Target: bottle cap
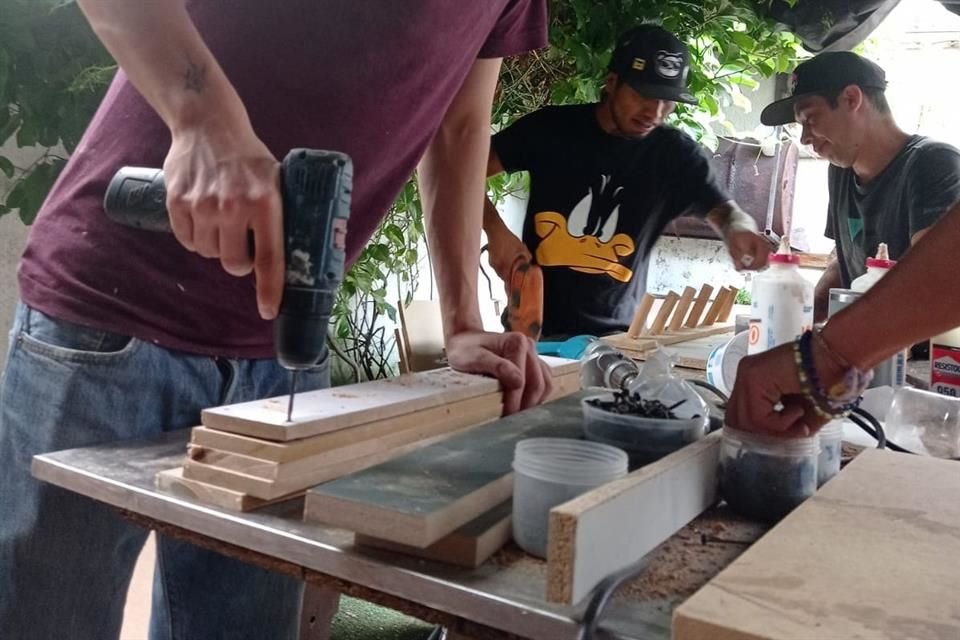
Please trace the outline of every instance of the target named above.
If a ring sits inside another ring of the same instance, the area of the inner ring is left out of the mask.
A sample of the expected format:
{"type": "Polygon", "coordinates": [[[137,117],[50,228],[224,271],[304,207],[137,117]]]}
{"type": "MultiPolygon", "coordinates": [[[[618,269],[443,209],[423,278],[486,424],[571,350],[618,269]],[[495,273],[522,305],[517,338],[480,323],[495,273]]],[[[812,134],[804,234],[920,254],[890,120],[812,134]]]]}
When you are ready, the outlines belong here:
{"type": "Polygon", "coordinates": [[[879,243],[876,255],[875,257],[867,258],[866,265],[869,268],[874,268],[891,269],[897,262],[889,259],[889,251],[886,243],[879,243]]]}
{"type": "Polygon", "coordinates": [[[800,260],[799,256],[791,253],[789,238],[788,234],[781,237],[780,245],[777,252],[769,256],[769,262],[773,264],[799,264],[800,260]]]}

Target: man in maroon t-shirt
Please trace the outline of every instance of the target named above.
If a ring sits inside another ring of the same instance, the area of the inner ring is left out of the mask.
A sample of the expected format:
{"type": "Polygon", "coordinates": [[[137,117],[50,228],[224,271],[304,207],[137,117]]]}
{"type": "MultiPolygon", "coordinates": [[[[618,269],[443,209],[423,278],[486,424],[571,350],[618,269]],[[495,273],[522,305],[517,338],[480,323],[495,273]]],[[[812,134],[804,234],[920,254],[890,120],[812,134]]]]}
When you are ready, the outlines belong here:
{"type": "MultiPolygon", "coordinates": [[[[18,273],[22,296],[0,393],[0,630],[10,638],[110,638],[118,635],[126,584],[146,535],[101,505],[31,480],[28,467],[34,454],[193,426],[204,407],[287,393],[287,375],[275,362],[269,321],[276,315],[282,288],[281,208],[278,192],[278,159],[294,146],[346,151],[355,161],[353,208],[347,240],[348,260],[353,261],[418,163],[429,242],[439,286],[449,362],[460,370],[493,374],[504,384],[506,412],[539,403],[549,390],[549,380],[529,341],[520,335],[482,332],[476,285],[490,111],[501,57],[546,45],[546,0],[489,0],[482,2],[367,3],[348,0],[133,2],[126,0],[80,0],[81,8],[122,68],[35,223],[18,273]],[[106,220],[100,205],[109,177],[123,165],[164,167],[174,238],[130,229],[106,220]],[[247,257],[247,230],[255,233],[256,257],[247,257]]],[[[180,638],[287,638],[295,634],[300,586],[298,582],[159,536],[152,636],[180,638]]],[[[326,385],[326,367],[306,376],[304,389],[326,385]]]]}

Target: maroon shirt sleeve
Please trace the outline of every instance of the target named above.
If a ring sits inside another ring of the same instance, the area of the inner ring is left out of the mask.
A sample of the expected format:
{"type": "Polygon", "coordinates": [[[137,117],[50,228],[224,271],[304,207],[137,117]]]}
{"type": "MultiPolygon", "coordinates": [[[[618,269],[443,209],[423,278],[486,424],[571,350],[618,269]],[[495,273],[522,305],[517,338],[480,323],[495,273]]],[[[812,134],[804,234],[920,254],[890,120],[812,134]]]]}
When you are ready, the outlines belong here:
{"type": "Polygon", "coordinates": [[[546,0],[509,0],[495,26],[478,54],[478,58],[497,58],[511,56],[547,46],[548,42],[547,31],[548,13],[546,0]]]}

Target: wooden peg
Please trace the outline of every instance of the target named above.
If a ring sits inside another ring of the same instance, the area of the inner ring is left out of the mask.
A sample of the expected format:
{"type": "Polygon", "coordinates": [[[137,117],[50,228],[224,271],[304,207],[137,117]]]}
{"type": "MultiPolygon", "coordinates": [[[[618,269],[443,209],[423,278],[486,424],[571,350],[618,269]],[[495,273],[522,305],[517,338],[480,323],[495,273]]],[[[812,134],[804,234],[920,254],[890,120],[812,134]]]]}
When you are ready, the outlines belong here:
{"type": "Polygon", "coordinates": [[[676,292],[670,291],[667,295],[660,309],[650,330],[650,335],[657,336],[662,334],[669,318],[677,303],[680,297],[676,292]]]}
{"type": "Polygon", "coordinates": [[[713,291],[713,286],[704,284],[695,300],[693,307],[687,320],[685,326],[689,328],[696,328],[699,324],[700,319],[713,291]]]}
{"type": "Polygon", "coordinates": [[[645,331],[647,318],[652,308],[655,299],[653,295],[645,293],[638,307],[627,333],[630,338],[637,338],[645,331]]]}
{"type": "Polygon", "coordinates": [[[716,321],[722,308],[725,306],[728,296],[732,294],[724,287],[719,290],[705,317],[701,326],[705,327],[712,326],[716,321]]]}
{"type": "Polygon", "coordinates": [[[686,287],[681,295],[675,311],[669,324],[669,330],[672,332],[680,331],[688,311],[693,301],[696,290],[692,287],[686,287]]]}
{"type": "Polygon", "coordinates": [[[737,295],[739,292],[739,287],[732,287],[728,287],[730,294],[725,305],[721,310],[718,316],[718,322],[724,323],[729,321],[730,316],[734,307],[737,295]]]}

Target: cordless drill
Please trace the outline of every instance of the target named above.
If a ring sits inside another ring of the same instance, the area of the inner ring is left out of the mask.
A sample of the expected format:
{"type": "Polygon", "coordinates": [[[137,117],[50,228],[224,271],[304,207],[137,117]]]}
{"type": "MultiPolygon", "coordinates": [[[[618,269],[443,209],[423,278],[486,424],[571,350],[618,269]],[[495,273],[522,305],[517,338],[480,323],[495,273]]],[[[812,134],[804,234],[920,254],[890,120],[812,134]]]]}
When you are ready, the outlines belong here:
{"type": "MultiPolygon", "coordinates": [[[[282,198],[285,262],[284,288],[278,315],[274,324],[274,340],[279,363],[291,373],[291,388],[287,419],[291,420],[297,372],[315,367],[323,357],[329,320],[345,267],[345,240],[352,188],[352,161],[348,155],[333,151],[294,149],[283,160],[280,173],[280,189],[282,198]]],[[[108,217],[118,223],[149,231],[171,232],[166,205],[166,190],[162,169],[125,167],[119,170],[110,181],[104,200],[104,208],[108,217]]]]}

